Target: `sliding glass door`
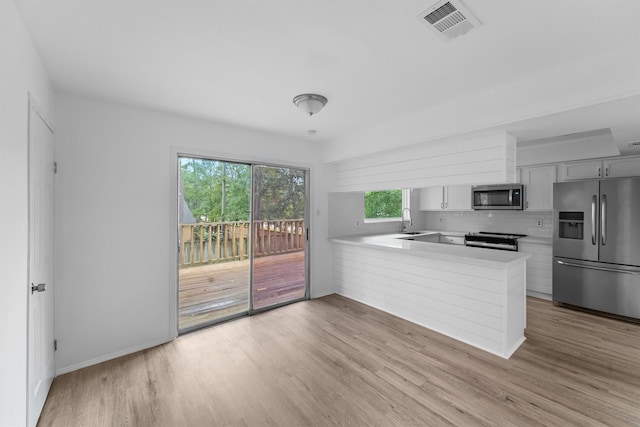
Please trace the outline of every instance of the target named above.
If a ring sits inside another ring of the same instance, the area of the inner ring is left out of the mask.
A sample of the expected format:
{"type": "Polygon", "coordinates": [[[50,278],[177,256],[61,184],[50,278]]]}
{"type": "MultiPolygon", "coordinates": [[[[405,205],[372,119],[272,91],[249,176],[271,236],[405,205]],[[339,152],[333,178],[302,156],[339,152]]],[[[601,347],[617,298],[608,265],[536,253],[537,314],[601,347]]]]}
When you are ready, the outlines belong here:
{"type": "Polygon", "coordinates": [[[178,209],[179,262],[178,277],[178,326],[181,333],[271,307],[302,299],[307,296],[306,251],[306,170],[231,162],[183,156],[179,156],[178,209]]]}
{"type": "Polygon", "coordinates": [[[301,299],[306,296],[306,264],[305,260],[306,226],[305,220],[306,208],[306,171],[287,167],[254,166],[253,230],[254,234],[253,267],[253,308],[259,309],[301,299]]]}
{"type": "Polygon", "coordinates": [[[178,277],[178,319],[180,331],[185,331],[247,313],[250,308],[250,233],[251,165],[188,157],[179,157],[178,215],[180,247],[178,277]]]}

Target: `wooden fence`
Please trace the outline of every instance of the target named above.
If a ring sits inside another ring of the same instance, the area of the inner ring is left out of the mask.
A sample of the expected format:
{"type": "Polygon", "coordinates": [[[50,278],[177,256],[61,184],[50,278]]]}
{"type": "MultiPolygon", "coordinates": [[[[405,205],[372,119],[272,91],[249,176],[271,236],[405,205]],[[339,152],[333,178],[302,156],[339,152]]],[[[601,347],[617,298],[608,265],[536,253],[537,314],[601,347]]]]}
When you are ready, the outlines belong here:
{"type": "MultiPolygon", "coordinates": [[[[249,255],[249,232],[251,223],[247,221],[239,221],[235,222],[227,222],[184,224],[180,224],[180,266],[192,266],[205,264],[247,259],[249,255]]],[[[303,219],[286,220],[256,221],[253,225],[254,257],[264,256],[304,250],[305,238],[305,225],[303,219]]]]}

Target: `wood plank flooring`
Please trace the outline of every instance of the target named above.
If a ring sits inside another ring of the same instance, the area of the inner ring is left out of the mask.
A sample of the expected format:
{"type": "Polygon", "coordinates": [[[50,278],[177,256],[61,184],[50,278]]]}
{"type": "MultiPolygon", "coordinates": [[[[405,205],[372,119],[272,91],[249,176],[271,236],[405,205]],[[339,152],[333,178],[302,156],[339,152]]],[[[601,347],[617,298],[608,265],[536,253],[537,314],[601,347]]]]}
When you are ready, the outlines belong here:
{"type": "Polygon", "coordinates": [[[319,299],[305,301],[189,334],[164,345],[57,377],[40,418],[39,426],[429,426],[433,425],[528,426],[640,426],[640,326],[554,306],[550,302],[528,297],[527,340],[508,361],[411,323],[335,294],[319,299]]]}
{"type": "MultiPolygon", "coordinates": [[[[249,287],[250,264],[249,260],[180,268],[179,272],[179,329],[185,329],[248,311],[249,303],[249,287]]],[[[256,258],[254,262],[254,277],[255,289],[254,308],[261,308],[305,297],[305,264],[303,251],[299,251],[256,258]]]]}

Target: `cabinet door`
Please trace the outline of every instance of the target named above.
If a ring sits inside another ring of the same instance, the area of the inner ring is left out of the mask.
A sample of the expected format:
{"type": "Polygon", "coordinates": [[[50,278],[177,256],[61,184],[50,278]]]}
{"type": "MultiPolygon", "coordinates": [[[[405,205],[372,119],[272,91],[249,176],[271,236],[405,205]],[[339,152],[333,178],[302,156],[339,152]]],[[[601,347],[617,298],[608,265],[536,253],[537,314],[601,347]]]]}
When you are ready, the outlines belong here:
{"type": "Polygon", "coordinates": [[[525,192],[526,202],[525,209],[534,210],[553,210],[553,185],[556,181],[556,166],[544,166],[542,167],[522,168],[522,180],[525,187],[525,192]]]}
{"type": "Polygon", "coordinates": [[[600,178],[604,176],[603,172],[602,161],[590,161],[588,162],[564,163],[560,165],[560,180],[565,181],[600,178]]]}
{"type": "Polygon", "coordinates": [[[430,187],[428,188],[424,188],[420,190],[419,210],[423,210],[428,211],[440,210],[444,209],[444,187],[430,187]]]}
{"type": "Polygon", "coordinates": [[[468,185],[462,185],[460,186],[450,186],[445,188],[444,208],[448,210],[472,210],[472,187],[468,185]]]}
{"type": "Polygon", "coordinates": [[[627,158],[607,160],[604,161],[604,171],[605,178],[640,176],[640,158],[636,157],[630,157],[632,158],[627,158]]]}
{"type": "Polygon", "coordinates": [[[524,243],[519,243],[519,251],[525,253],[529,253],[533,256],[526,262],[526,285],[527,291],[531,291],[551,296],[552,292],[552,267],[553,263],[552,250],[552,245],[548,244],[524,243]]]}

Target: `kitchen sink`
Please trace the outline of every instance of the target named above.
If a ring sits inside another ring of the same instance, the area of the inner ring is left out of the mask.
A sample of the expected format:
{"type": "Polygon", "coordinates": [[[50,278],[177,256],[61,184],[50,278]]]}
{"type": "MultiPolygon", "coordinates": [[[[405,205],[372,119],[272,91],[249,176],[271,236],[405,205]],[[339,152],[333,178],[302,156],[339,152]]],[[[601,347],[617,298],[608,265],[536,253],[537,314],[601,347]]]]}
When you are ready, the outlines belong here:
{"type": "Polygon", "coordinates": [[[409,237],[403,237],[400,239],[407,240],[418,241],[425,242],[447,244],[460,245],[464,245],[464,237],[453,236],[440,234],[429,234],[425,235],[416,235],[409,237]]]}

